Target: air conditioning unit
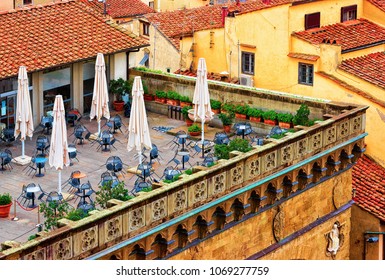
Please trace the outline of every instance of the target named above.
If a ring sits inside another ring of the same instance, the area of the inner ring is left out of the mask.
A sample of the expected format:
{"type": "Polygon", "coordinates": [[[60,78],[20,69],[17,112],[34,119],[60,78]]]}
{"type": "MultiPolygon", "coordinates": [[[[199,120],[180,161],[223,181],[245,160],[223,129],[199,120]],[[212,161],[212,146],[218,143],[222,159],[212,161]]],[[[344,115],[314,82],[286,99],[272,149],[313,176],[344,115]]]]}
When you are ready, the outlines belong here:
{"type": "Polygon", "coordinates": [[[243,85],[253,87],[253,78],[252,76],[242,75],[240,77],[240,84],[243,85]]]}

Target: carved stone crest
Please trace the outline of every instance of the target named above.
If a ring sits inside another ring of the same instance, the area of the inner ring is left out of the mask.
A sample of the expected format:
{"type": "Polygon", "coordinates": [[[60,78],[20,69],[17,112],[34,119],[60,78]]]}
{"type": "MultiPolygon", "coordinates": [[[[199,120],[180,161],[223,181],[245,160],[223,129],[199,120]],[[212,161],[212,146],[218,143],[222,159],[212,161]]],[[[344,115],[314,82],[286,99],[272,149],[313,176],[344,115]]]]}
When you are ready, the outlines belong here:
{"type": "Polygon", "coordinates": [[[283,237],[284,226],[285,226],[284,220],[285,216],[281,205],[279,205],[277,209],[278,210],[273,220],[273,234],[276,241],[279,242],[283,237]]]}
{"type": "Polygon", "coordinates": [[[337,220],[333,225],[331,230],[327,233],[325,234],[325,238],[327,242],[326,250],[326,254],[327,256],[333,258],[331,259],[335,259],[337,253],[343,244],[344,242],[344,234],[342,233],[343,227],[337,220]]]}

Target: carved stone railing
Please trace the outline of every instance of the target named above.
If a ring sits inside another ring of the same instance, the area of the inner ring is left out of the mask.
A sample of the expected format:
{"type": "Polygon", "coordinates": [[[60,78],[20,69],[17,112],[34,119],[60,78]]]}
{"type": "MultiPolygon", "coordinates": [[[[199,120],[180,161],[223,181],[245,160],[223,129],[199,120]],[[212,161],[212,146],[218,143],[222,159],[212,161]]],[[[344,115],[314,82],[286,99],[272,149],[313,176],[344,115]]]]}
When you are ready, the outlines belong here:
{"type": "MultiPolygon", "coordinates": [[[[109,209],[92,211],[90,216],[77,222],[73,222],[65,219],[61,220],[59,229],[48,232],[39,232],[37,238],[23,244],[3,243],[0,259],[80,259],[84,258],[129,238],[140,237],[140,234],[222,196],[231,193],[252,183],[267,177],[294,164],[300,163],[325,150],[339,145],[364,133],[365,129],[365,114],[366,106],[360,106],[333,104],[328,112],[327,119],[316,124],[311,127],[298,127],[298,131],[278,140],[271,139],[269,143],[262,146],[257,146],[247,153],[233,152],[229,160],[221,160],[215,165],[209,168],[203,168],[190,175],[183,175],[182,179],[170,184],[166,184],[148,193],[143,193],[127,202],[115,200],[109,201],[109,209]],[[333,115],[331,111],[339,113],[333,115]]],[[[307,164],[302,173],[293,174],[283,190],[279,187],[273,187],[260,192],[261,203],[260,208],[290,193],[301,188],[312,180],[318,180],[325,175],[325,169],[328,163],[337,162],[341,148],[335,154],[315,162],[315,166],[311,167],[312,162],[307,164]],[[264,197],[265,192],[270,195],[264,197]]],[[[364,141],[362,136],[345,151],[348,155],[359,156],[364,146],[364,141]]]]}

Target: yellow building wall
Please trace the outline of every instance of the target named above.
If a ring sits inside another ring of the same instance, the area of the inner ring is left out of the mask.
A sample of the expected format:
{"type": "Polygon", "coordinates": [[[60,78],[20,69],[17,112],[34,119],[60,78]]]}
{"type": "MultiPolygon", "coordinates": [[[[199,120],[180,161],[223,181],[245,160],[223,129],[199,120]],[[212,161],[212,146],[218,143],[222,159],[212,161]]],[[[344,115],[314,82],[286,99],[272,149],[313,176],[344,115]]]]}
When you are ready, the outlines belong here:
{"type": "Polygon", "coordinates": [[[154,7],[157,12],[171,11],[179,9],[188,8],[192,8],[206,5],[208,4],[208,0],[155,0],[154,3],[154,7]]]}
{"type": "Polygon", "coordinates": [[[380,25],[385,26],[385,19],[384,12],[380,10],[376,7],[367,1],[363,1],[363,16],[371,21],[375,22],[380,25]]]}
{"type": "Polygon", "coordinates": [[[357,5],[357,18],[361,18],[363,13],[362,6],[362,0],[349,0],[331,1],[324,0],[320,1],[316,1],[312,2],[306,4],[294,5],[289,8],[289,20],[290,24],[289,29],[290,33],[293,31],[300,31],[305,30],[305,14],[310,14],[320,12],[320,26],[332,24],[340,22],[341,16],[341,8],[346,6],[357,5]]]}

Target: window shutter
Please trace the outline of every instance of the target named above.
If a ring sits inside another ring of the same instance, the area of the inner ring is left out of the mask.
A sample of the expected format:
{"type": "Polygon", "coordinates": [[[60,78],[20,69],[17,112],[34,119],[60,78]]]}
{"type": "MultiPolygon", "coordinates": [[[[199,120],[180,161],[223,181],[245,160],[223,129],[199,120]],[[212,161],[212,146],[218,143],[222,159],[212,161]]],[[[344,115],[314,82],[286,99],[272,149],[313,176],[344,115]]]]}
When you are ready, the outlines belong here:
{"type": "Polygon", "coordinates": [[[313,28],[319,28],[320,26],[320,12],[316,12],[318,13],[308,14],[306,14],[305,17],[305,30],[307,30],[313,28]]]}

